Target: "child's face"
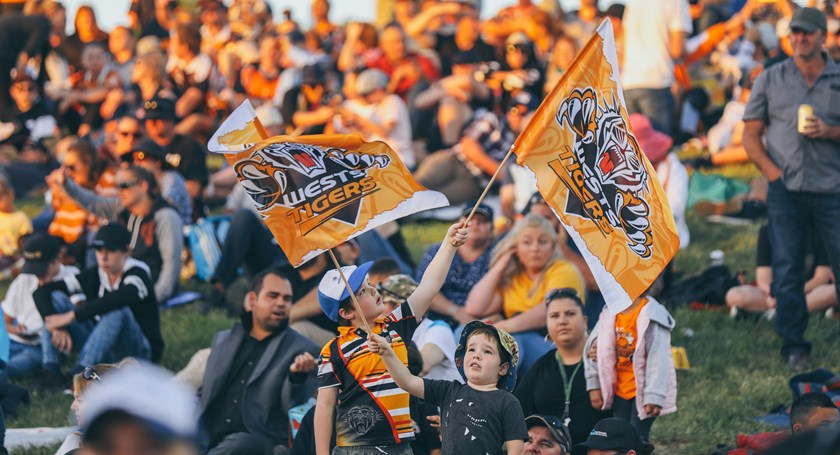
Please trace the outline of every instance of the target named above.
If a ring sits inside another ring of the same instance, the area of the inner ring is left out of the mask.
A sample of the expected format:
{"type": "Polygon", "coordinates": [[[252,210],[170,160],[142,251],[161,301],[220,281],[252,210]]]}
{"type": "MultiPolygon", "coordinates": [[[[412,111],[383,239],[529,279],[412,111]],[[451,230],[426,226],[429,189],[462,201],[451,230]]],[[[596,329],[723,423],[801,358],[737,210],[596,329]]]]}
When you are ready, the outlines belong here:
{"type": "MultiPolygon", "coordinates": [[[[376,288],[372,286],[368,276],[366,278],[364,283],[355,294],[364,318],[369,321],[376,319],[382,315],[386,308],[376,288]]],[[[358,312],[357,311],[354,307],[354,312],[358,312]]]]}
{"type": "Polygon", "coordinates": [[[465,355],[464,353],[463,366],[464,374],[469,384],[474,385],[497,385],[500,376],[506,375],[508,369],[508,362],[502,363],[497,340],[493,339],[489,334],[480,333],[471,336],[468,340],[465,355]]]}

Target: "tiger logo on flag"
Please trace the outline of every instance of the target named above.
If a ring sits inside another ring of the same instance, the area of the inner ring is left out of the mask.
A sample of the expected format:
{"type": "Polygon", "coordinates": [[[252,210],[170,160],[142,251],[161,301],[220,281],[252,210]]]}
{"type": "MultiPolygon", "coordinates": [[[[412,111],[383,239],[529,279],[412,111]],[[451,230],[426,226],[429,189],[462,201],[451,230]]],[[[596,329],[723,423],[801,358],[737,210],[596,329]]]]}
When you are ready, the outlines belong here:
{"type": "Polygon", "coordinates": [[[270,144],[253,152],[249,158],[237,162],[234,168],[246,191],[256,204],[258,212],[263,215],[275,205],[294,210],[290,212],[303,235],[332,218],[354,226],[357,221],[362,199],[377,190],[377,182],[367,174],[372,167],[384,169],[392,162],[388,155],[376,155],[360,154],[340,148],[326,148],[300,143],[279,142],[270,144]]]}
{"type": "Polygon", "coordinates": [[[613,96],[612,101],[600,99],[592,87],[576,88],[561,102],[555,118],[561,128],[571,130],[575,137],[573,145],[564,147],[560,154],[560,160],[548,163],[570,190],[565,209],[566,213],[590,219],[597,225],[602,234],[607,235],[614,229],[620,229],[625,233],[630,249],[641,258],[650,258],[652,247],[652,234],[649,205],[645,200],[650,177],[639,156],[643,153],[635,137],[631,134],[621,111],[621,103],[613,96]],[[564,169],[554,169],[560,165],[564,169]]]}

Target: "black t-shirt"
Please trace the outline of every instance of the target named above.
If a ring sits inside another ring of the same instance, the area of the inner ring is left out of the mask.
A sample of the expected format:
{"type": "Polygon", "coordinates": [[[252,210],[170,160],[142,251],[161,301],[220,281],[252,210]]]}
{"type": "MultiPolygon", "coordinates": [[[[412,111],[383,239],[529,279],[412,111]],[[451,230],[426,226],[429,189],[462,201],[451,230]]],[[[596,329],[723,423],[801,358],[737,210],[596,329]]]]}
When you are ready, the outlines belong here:
{"type": "MultiPolygon", "coordinates": [[[[304,280],[296,268],[291,265],[287,264],[279,268],[289,278],[293,292],[293,301],[297,302],[312,290],[318,287],[321,280],[329,268],[324,266],[324,269],[309,279],[304,280]]],[[[306,319],[324,329],[337,334],[337,330],[338,324],[329,319],[322,311],[316,316],[306,319]]]]}
{"type": "MultiPolygon", "coordinates": [[[[813,276],[816,267],[821,266],[830,266],[830,262],[825,248],[819,233],[812,228],[807,235],[807,245],[808,249],[806,253],[805,266],[805,272],[806,280],[813,276]]],[[[769,230],[768,225],[763,225],[759,230],[757,243],[756,262],[756,267],[772,267],[772,247],[769,235],[769,230]]]]}
{"type": "MultiPolygon", "coordinates": [[[[536,361],[529,371],[521,380],[515,391],[515,395],[521,404],[524,415],[540,414],[551,415],[562,418],[565,406],[565,393],[562,379],[555,354],[557,350],[552,350],[536,361]]],[[[564,365],[568,378],[572,378],[572,390],[570,404],[570,432],[573,444],[585,442],[589,434],[596,423],[604,418],[610,417],[611,413],[595,410],[591,405],[586,387],[586,383],[583,365],[573,377],[575,366],[564,365]]]]}
{"type": "Polygon", "coordinates": [[[455,381],[434,380],[424,379],[425,402],[439,406],[441,410],[442,455],[491,454],[503,455],[504,442],[514,440],[528,440],[528,435],[521,407],[513,395],[503,390],[483,391],[476,390],[469,386],[455,381]]]}

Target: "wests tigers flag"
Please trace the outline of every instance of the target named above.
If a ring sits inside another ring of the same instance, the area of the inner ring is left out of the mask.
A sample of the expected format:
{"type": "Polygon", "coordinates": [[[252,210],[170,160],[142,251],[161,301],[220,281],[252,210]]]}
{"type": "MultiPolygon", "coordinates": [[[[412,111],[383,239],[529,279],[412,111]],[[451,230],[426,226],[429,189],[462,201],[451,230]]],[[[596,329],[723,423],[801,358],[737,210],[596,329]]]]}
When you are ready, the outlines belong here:
{"type": "Polygon", "coordinates": [[[323,252],[384,223],[424,210],[449,205],[443,194],[425,189],[415,181],[396,153],[382,142],[365,143],[359,135],[278,136],[267,138],[250,103],[246,101],[232,113],[210,140],[207,146],[211,151],[224,154],[266,224],[292,264],[296,267],[323,252]]]}
{"type": "Polygon", "coordinates": [[[618,64],[611,25],[608,19],[602,23],[566,73],[545,99],[514,145],[518,163],[530,169],[536,175],[538,190],[557,214],[591,269],[610,310],[615,314],[626,308],[651,285],[676,252],[679,244],[673,216],[664,192],[631,130],[619,80],[618,64]]]}

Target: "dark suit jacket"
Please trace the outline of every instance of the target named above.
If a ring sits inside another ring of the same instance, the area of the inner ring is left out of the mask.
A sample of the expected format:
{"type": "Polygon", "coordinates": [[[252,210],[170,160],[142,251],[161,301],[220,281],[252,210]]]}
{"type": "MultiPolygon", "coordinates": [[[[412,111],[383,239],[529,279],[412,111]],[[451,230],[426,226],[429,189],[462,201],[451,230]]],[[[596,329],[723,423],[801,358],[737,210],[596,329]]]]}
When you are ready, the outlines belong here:
{"type": "MultiPolygon", "coordinates": [[[[284,332],[271,340],[249,380],[241,403],[243,422],[249,433],[263,437],[276,444],[289,445],[289,430],[288,413],[289,409],[304,402],[313,395],[316,388],[315,371],[308,374],[304,380],[297,383],[290,381],[289,368],[297,355],[308,352],[317,357],[319,350],[315,344],[292,329],[287,327],[284,332]]],[[[236,323],[232,329],[220,332],[214,338],[201,389],[200,403],[202,419],[214,400],[219,398],[238,350],[249,330],[240,323],[236,323]]]]}

